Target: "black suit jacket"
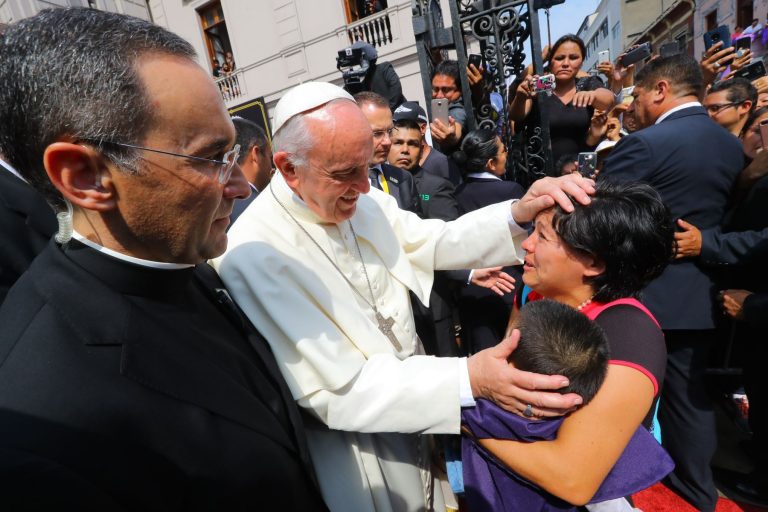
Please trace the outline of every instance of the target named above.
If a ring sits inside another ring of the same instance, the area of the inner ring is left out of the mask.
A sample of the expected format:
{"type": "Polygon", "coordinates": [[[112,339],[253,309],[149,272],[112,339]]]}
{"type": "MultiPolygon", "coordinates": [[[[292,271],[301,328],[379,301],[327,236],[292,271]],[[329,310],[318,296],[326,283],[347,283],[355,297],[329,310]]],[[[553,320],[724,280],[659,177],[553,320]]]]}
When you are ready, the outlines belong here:
{"type": "MultiPolygon", "coordinates": [[[[488,289],[476,286],[466,286],[460,289],[459,310],[462,326],[462,339],[465,343],[469,352],[473,353],[496,345],[503,338],[514,299],[514,292],[500,297],[488,289]]],[[[456,195],[460,213],[464,214],[495,203],[521,198],[526,191],[518,183],[489,178],[477,178],[467,177],[464,182],[457,188],[456,195]]],[[[521,272],[518,267],[506,267],[502,269],[516,280],[517,286],[522,286],[521,272]]]]}
{"type": "Polygon", "coordinates": [[[410,173],[387,163],[382,163],[381,166],[384,177],[387,181],[389,192],[396,200],[400,208],[414,213],[421,214],[421,210],[420,206],[421,202],[416,187],[415,182],[410,173]]]}
{"type": "Polygon", "coordinates": [[[44,248],[51,237],[57,230],[57,224],[54,212],[40,194],[30,186],[4,169],[0,167],[0,241],[0,304],[2,304],[9,289],[29,266],[33,260],[44,248]]]}
{"type": "Polygon", "coordinates": [[[459,208],[460,215],[496,203],[513,199],[519,199],[524,195],[525,191],[522,186],[515,182],[511,181],[498,180],[489,178],[466,178],[465,182],[456,189],[456,198],[459,208]]]}
{"type": "Polygon", "coordinates": [[[263,338],[230,307],[218,276],[208,266],[198,266],[188,286],[211,296],[206,307],[230,317],[229,323],[218,314],[215,320],[244,333],[238,350],[227,350],[220,360],[208,356],[195,328],[177,319],[187,313],[160,302],[157,306],[167,322],[158,322],[69,257],[52,241],[13,288],[0,311],[0,446],[0,493],[4,504],[14,510],[189,510],[252,510],[262,504],[276,504],[283,510],[326,510],[314,484],[298,412],[263,338]],[[242,383],[258,377],[264,385],[262,392],[242,383]],[[287,409],[287,418],[276,413],[275,401],[282,401],[287,409]],[[224,356],[229,367],[241,367],[239,376],[223,368],[224,356]]]}
{"type": "Polygon", "coordinates": [[[454,186],[447,180],[426,172],[423,168],[417,167],[411,172],[413,177],[419,197],[421,209],[424,218],[451,221],[456,219],[459,215],[454,186]]]}
{"type": "MultiPolygon", "coordinates": [[[[720,225],[725,214],[734,180],[743,167],[743,153],[738,139],[711,120],[703,107],[691,107],[675,112],[658,124],[643,129],[621,139],[605,163],[599,179],[645,182],[653,186],[659,193],[675,219],[684,219],[702,230],[720,225]]],[[[713,303],[714,287],[710,276],[702,265],[693,260],[677,260],[669,265],[662,275],[651,283],[643,292],[643,301],[665,329],[714,329],[717,313],[713,303]]]]}

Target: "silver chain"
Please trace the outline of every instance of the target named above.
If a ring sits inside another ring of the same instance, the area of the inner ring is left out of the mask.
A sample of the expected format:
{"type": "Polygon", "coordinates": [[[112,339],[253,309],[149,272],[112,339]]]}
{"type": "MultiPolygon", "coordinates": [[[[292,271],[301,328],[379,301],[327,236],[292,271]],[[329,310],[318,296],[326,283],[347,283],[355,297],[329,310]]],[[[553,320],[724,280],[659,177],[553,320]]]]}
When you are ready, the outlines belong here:
{"type": "Polygon", "coordinates": [[[337,271],[355,293],[367,304],[373,309],[374,313],[378,315],[379,312],[375,304],[375,297],[372,288],[362,256],[355,232],[350,221],[348,221],[350,226],[362,265],[363,270],[369,289],[373,303],[369,302],[367,298],[361,293],[347,277],[330,256],[322,247],[291,213],[288,209],[277,197],[271,184],[269,188],[274,199],[301,230],[315,245],[337,271]]]}

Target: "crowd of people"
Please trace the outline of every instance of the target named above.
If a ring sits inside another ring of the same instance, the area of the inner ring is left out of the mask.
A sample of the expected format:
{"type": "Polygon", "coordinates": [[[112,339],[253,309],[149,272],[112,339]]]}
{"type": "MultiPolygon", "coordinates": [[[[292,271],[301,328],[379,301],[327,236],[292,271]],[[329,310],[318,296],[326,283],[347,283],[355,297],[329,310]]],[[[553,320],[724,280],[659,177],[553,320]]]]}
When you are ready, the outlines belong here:
{"type": "Polygon", "coordinates": [[[528,69],[509,84],[509,132],[522,132],[544,110],[556,173],[525,186],[509,180],[509,144],[496,129],[471,129],[460,89],[465,72],[477,102],[490,99],[484,67],[443,60],[432,72],[432,99],[448,100],[448,119],[431,119],[417,102],[398,102],[368,90],[352,95],[331,83],[307,82],[288,90],[274,107],[271,138],[255,123],[226,113],[221,88],[198,63],[190,43],[148,21],[90,9],[50,9],[8,26],[0,41],[0,320],[0,500],[14,510],[246,510],[253,509],[357,511],[633,510],[632,495],[661,481],[699,511],[713,512],[719,499],[710,464],[717,445],[714,407],[706,372],[716,347],[725,343],[743,347],[743,383],[750,405],[752,471],[738,482],[740,495],[759,500],[768,496],[767,390],[758,373],[767,349],[761,337],[768,294],[760,263],[768,234],[763,196],[768,168],[768,81],[733,77],[752,57],[715,43],[698,61],[681,52],[624,67],[622,57],[584,72],[585,43],[568,34],[544,50],[545,73],[528,69]],[[540,91],[542,74],[553,75],[551,87],[540,91]],[[585,166],[582,155],[596,155],[596,166],[585,166]]]}

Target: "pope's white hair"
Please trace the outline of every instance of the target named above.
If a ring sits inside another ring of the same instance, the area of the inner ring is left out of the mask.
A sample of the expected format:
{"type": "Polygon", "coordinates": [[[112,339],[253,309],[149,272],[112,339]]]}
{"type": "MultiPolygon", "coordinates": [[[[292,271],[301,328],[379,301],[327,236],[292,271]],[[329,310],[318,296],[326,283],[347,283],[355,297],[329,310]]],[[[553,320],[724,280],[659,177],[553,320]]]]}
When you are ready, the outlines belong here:
{"type": "Polygon", "coordinates": [[[332,107],[340,102],[351,102],[345,98],[338,98],[327,103],[318,108],[298,114],[287,120],[274,136],[273,141],[273,152],[285,152],[289,154],[288,160],[295,167],[303,167],[308,165],[308,154],[314,146],[316,141],[311,132],[307,122],[307,118],[322,120],[324,127],[335,128],[335,118],[330,111],[332,107]]]}

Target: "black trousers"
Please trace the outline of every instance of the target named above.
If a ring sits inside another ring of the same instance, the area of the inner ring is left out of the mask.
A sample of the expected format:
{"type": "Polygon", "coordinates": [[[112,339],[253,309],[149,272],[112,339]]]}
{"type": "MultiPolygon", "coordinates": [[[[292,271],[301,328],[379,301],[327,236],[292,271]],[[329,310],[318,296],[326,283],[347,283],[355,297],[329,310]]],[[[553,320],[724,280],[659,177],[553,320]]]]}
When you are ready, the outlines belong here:
{"type": "Polygon", "coordinates": [[[669,358],[660,399],[659,416],[663,445],[675,462],[676,468],[664,482],[702,512],[714,512],[718,496],[714,483],[710,463],[717,446],[717,437],[713,405],[707,392],[704,375],[708,362],[708,356],[715,339],[715,330],[664,330],[669,358]]]}

